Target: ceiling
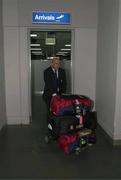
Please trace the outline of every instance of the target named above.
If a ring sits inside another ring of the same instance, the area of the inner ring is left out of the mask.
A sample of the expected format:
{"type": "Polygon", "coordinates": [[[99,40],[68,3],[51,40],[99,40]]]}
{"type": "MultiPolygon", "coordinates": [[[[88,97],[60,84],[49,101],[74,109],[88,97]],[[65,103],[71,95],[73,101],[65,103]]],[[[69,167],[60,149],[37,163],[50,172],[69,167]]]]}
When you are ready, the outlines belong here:
{"type": "Polygon", "coordinates": [[[31,59],[34,60],[40,59],[41,60],[45,60],[50,59],[54,56],[60,56],[61,59],[65,59],[70,60],[71,54],[71,31],[31,31],[30,35],[31,39],[31,59]]]}

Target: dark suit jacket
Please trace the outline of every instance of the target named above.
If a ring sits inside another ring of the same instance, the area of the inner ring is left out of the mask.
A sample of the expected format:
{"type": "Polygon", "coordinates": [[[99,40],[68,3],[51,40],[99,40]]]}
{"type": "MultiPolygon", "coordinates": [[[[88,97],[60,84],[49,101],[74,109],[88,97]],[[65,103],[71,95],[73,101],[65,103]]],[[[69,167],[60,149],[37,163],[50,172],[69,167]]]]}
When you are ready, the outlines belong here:
{"type": "MultiPolygon", "coordinates": [[[[43,97],[45,101],[49,99],[49,102],[53,93],[56,93],[58,92],[55,92],[54,83],[55,76],[53,71],[52,68],[53,67],[47,67],[49,68],[45,69],[44,74],[44,83],[45,81],[44,92],[43,97]]],[[[65,70],[61,68],[59,68],[58,71],[58,81],[59,91],[58,93],[60,94],[65,93],[66,91],[66,77],[65,70]]]]}

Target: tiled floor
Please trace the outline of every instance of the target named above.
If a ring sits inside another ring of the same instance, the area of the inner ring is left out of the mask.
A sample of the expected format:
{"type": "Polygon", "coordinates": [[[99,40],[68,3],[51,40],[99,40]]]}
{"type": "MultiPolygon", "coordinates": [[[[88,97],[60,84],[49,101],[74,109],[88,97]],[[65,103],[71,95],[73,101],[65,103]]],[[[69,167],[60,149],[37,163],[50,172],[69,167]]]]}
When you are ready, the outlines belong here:
{"type": "MultiPolygon", "coordinates": [[[[44,142],[44,129],[45,115],[41,112],[35,110],[33,116],[36,120],[29,126],[8,126],[5,133],[0,138],[0,178],[13,179],[45,179],[121,179],[121,146],[113,147],[107,142],[99,128],[97,130],[97,142],[94,146],[87,149],[81,152],[78,156],[74,154],[69,155],[65,155],[60,149],[55,141],[51,141],[50,145],[44,142]]],[[[36,105],[36,110],[38,110],[36,105]]]]}

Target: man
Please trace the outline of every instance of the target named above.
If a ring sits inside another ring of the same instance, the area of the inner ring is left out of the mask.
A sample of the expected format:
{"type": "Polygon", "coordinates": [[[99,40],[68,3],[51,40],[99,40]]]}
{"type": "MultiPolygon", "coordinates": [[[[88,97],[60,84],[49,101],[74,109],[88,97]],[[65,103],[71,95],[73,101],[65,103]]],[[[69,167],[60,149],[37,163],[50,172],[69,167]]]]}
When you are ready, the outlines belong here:
{"type": "MultiPolygon", "coordinates": [[[[44,80],[45,84],[44,89],[43,98],[46,104],[47,108],[47,125],[48,123],[50,111],[50,103],[52,96],[57,95],[59,95],[66,92],[66,77],[65,70],[60,67],[60,61],[59,57],[54,57],[52,60],[50,67],[48,67],[48,68],[44,70],[44,80]]],[[[48,144],[50,136],[49,132],[48,131],[46,138],[45,136],[45,140],[48,144]]]]}
{"type": "Polygon", "coordinates": [[[65,93],[66,91],[66,77],[65,70],[61,68],[60,67],[60,61],[59,57],[54,57],[52,61],[51,66],[46,69],[45,68],[44,75],[44,80],[45,84],[44,89],[43,98],[45,101],[47,106],[49,107],[50,105],[50,103],[52,95],[65,93]]]}

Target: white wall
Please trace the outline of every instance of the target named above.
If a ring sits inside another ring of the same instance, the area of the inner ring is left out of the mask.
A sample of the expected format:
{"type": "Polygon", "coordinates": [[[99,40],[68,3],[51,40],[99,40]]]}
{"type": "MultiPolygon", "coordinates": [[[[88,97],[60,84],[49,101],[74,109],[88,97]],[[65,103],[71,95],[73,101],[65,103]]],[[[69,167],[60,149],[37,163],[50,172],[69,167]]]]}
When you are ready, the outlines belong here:
{"type": "Polygon", "coordinates": [[[28,62],[27,49],[27,33],[23,28],[13,27],[6,27],[8,28],[4,28],[4,44],[5,50],[4,48],[5,64],[5,77],[6,83],[5,81],[6,87],[6,101],[7,119],[7,123],[10,124],[15,124],[28,123],[29,121],[29,113],[28,86],[28,72],[29,66],[28,62]]]}
{"type": "Polygon", "coordinates": [[[5,103],[5,87],[4,72],[4,63],[3,48],[3,31],[2,16],[2,0],[0,0],[0,131],[2,128],[6,123],[6,118],[5,103]]]}
{"type": "MultiPolygon", "coordinates": [[[[115,105],[116,101],[116,92],[117,66],[117,54],[118,26],[118,11],[119,5],[118,0],[99,0],[99,9],[98,30],[98,44],[97,67],[96,94],[96,107],[98,116],[98,120],[100,124],[113,140],[115,129],[114,124],[117,126],[115,123],[115,112],[117,108],[115,105]]],[[[118,105],[120,104],[117,101],[118,105]]],[[[121,72],[121,68],[119,71],[121,72]]],[[[118,137],[121,138],[121,136],[118,137]]],[[[119,74],[118,77],[119,79],[119,74]]]]}
{"type": "Polygon", "coordinates": [[[121,0],[119,2],[119,14],[118,29],[118,46],[117,61],[117,72],[116,87],[116,106],[115,110],[116,108],[115,114],[114,129],[114,139],[121,139],[121,0]]]}
{"type": "Polygon", "coordinates": [[[84,94],[92,98],[94,101],[95,103],[95,95],[96,77],[96,63],[97,37],[97,33],[96,29],[92,29],[78,28],[80,29],[76,29],[75,34],[75,68],[74,87],[74,93],[80,94],[84,94]]]}
{"type": "Polygon", "coordinates": [[[78,82],[78,87],[74,91],[82,94],[82,93],[90,95],[91,97],[95,99],[95,86],[96,68],[96,39],[97,17],[97,0],[77,0],[76,3],[72,0],[68,1],[60,0],[62,1],[51,0],[47,0],[43,1],[39,0],[3,0],[3,14],[4,36],[5,71],[6,89],[7,118],[7,124],[28,123],[29,115],[29,100],[30,102],[28,91],[29,93],[29,81],[28,83],[29,75],[29,66],[28,35],[27,31],[31,28],[42,28],[47,29],[48,27],[52,29],[73,29],[75,32],[75,40],[74,51],[73,62],[75,69],[73,70],[75,75],[74,78],[74,82],[78,82]],[[32,15],[32,11],[59,11],[70,12],[72,15],[72,21],[71,25],[48,25],[32,24],[31,21],[32,15]],[[80,72],[80,77],[83,77],[83,73],[84,71],[85,78],[79,78],[78,75],[78,62],[80,66],[83,64],[83,72],[80,72]],[[89,76],[90,76],[90,80],[87,80],[89,76]],[[89,44],[91,46],[90,50],[89,44]],[[79,60],[81,56],[81,61],[79,60]],[[80,88],[83,87],[83,90],[80,88]],[[87,53],[85,52],[90,51],[87,53]]]}
{"type": "MultiPolygon", "coordinates": [[[[53,11],[68,12],[72,14],[72,16],[71,21],[72,19],[71,26],[74,27],[82,27],[80,26],[87,27],[95,27],[97,22],[97,14],[96,16],[97,10],[97,0],[75,0],[77,1],[71,0],[67,1],[63,0],[43,0],[45,1],[39,0],[20,0],[18,1],[19,9],[19,25],[22,26],[29,26],[38,27],[38,25],[34,24],[33,25],[31,19],[32,15],[31,12],[34,11],[53,11]]],[[[8,21],[10,20],[5,19],[8,21]]],[[[63,26],[66,27],[68,26],[63,26]]],[[[42,24],[41,25],[42,27],[42,24]]]]}

